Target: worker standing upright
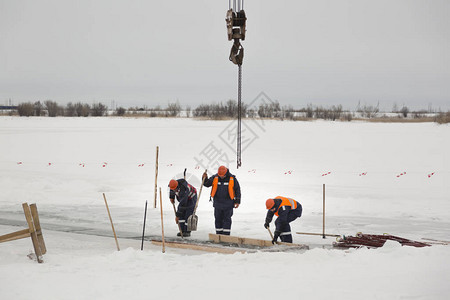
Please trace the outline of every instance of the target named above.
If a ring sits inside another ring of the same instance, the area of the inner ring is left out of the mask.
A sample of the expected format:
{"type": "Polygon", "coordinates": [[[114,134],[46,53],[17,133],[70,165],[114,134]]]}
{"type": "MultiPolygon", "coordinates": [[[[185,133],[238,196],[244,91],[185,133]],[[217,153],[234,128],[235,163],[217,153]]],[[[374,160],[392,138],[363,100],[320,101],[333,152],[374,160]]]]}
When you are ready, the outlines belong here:
{"type": "Polygon", "coordinates": [[[239,183],[235,176],[231,174],[225,166],[219,166],[218,173],[208,178],[206,171],[203,175],[205,187],[212,187],[211,192],[211,197],[213,200],[215,223],[216,234],[230,235],[232,222],[233,209],[239,207],[241,199],[241,192],[239,183]]]}
{"type": "Polygon", "coordinates": [[[272,243],[276,243],[279,236],[282,242],[292,243],[292,239],[291,228],[289,223],[302,216],[302,205],[293,199],[281,196],[277,196],[277,197],[266,200],[266,207],[268,210],[265,221],[264,227],[269,229],[269,225],[274,215],[278,217],[275,221],[275,227],[276,225],[274,236],[272,243]]]}

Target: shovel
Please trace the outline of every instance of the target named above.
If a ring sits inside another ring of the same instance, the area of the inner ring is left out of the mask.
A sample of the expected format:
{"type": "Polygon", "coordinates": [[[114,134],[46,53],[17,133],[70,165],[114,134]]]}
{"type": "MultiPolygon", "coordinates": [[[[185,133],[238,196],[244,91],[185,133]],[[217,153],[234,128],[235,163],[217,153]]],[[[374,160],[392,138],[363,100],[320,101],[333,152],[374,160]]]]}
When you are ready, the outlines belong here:
{"type": "MultiPolygon", "coordinates": [[[[197,229],[198,217],[199,216],[195,215],[196,211],[198,205],[202,190],[205,179],[204,177],[202,181],[202,182],[198,196],[194,210],[192,215],[188,217],[187,222],[187,230],[190,231],[196,231],[197,229]]],[[[207,172],[207,170],[204,171],[207,172]]]]}
{"type": "MultiPolygon", "coordinates": [[[[273,241],[274,237],[270,229],[271,228],[267,228],[267,230],[268,230],[271,237],[271,241],[272,239],[273,241]]],[[[276,242],[276,244],[279,244],[279,242],[276,242]]]]}

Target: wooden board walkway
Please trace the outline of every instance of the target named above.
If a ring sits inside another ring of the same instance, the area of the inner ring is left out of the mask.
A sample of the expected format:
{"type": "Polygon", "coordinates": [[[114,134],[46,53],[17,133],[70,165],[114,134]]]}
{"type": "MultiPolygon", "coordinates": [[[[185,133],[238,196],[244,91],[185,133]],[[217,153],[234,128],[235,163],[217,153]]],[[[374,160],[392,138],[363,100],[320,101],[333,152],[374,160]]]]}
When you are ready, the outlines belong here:
{"type": "MultiPolygon", "coordinates": [[[[254,252],[254,251],[242,249],[238,249],[230,247],[223,247],[213,246],[195,243],[185,242],[181,242],[165,241],[165,245],[166,247],[183,249],[187,249],[201,251],[218,253],[227,254],[241,253],[254,252]]],[[[151,240],[152,244],[159,246],[163,245],[162,244],[162,241],[156,240],[151,240]]]]}
{"type": "MultiPolygon", "coordinates": [[[[255,246],[263,248],[268,247],[274,247],[271,241],[257,239],[232,236],[216,234],[209,234],[209,240],[215,243],[225,243],[241,245],[246,246],[255,246]]],[[[310,249],[307,245],[288,243],[281,242],[277,242],[277,246],[278,245],[289,247],[296,247],[300,249],[310,249]]]]}

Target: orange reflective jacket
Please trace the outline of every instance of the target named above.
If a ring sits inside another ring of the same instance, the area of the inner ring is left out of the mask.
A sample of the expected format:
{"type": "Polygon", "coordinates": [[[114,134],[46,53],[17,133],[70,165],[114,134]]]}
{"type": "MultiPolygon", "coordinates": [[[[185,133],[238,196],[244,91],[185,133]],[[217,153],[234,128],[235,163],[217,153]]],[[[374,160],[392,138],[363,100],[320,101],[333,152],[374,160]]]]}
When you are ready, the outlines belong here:
{"type": "Polygon", "coordinates": [[[279,216],[278,211],[284,206],[288,206],[292,208],[290,209],[296,209],[298,203],[293,199],[285,197],[279,196],[273,199],[278,199],[282,200],[282,201],[278,209],[275,213],[276,216],[279,216]]]}
{"type": "MultiPolygon", "coordinates": [[[[231,176],[228,183],[224,182],[224,184],[228,184],[228,189],[229,195],[232,200],[235,198],[234,187],[234,178],[232,177],[231,176]]],[[[211,197],[214,197],[217,191],[219,177],[215,177],[212,184],[211,197]]]]}

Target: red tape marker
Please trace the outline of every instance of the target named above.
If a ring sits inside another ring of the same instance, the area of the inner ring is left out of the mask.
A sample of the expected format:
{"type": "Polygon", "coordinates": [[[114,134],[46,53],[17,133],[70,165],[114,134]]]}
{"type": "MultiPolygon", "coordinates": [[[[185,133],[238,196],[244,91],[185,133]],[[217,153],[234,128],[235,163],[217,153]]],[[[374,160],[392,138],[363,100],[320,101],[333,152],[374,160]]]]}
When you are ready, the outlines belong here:
{"type": "Polygon", "coordinates": [[[321,175],[322,176],[326,176],[332,173],[330,172],[328,172],[321,175]]]}

